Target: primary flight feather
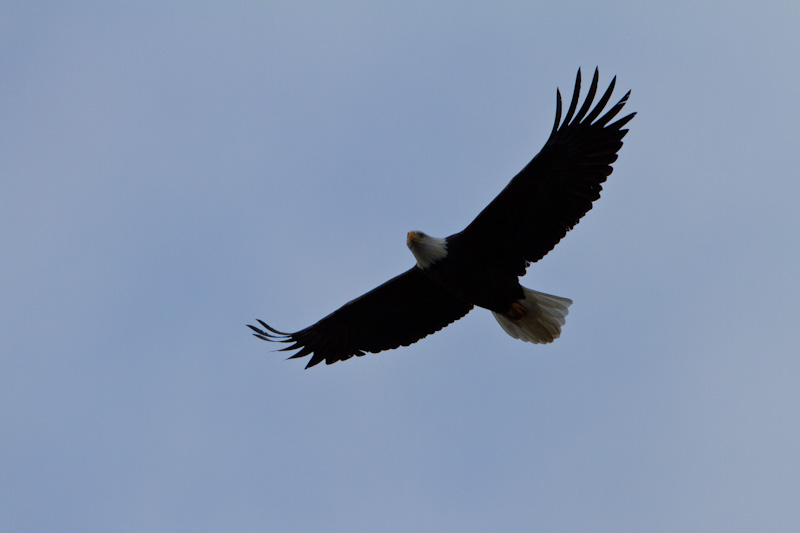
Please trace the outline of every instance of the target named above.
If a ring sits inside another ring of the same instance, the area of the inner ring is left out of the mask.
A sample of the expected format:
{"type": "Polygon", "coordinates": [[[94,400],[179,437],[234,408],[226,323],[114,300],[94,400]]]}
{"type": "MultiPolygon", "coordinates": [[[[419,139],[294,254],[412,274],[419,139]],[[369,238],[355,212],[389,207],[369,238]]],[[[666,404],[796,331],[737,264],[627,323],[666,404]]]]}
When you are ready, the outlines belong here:
{"type": "Polygon", "coordinates": [[[417,230],[407,233],[407,244],[416,259],[415,266],[367,293],[351,301],[313,325],[293,333],[280,332],[259,319],[261,328],[249,325],[257,337],[266,341],[288,343],[281,351],[298,350],[290,358],[310,356],[306,369],[323,361],[329,364],[356,356],[407,346],[463,317],[475,306],[490,310],[505,331],[514,338],[533,343],[549,343],[559,337],[572,300],[535,291],[521,286],[518,279],[530,264],[544,257],[589,210],[600,194],[628,130],[623,128],[636,114],[631,113],[612,123],[627,101],[630,91],[600,117],[615,87],[616,77],[594,107],[592,102],[596,94],[599,74],[596,69],[583,105],[578,109],[581,75],[578,69],[572,100],[562,122],[562,98],[558,90],[555,122],[550,136],[541,151],[516,175],[499,195],[461,232],[445,238],[436,238],[417,230]]]}

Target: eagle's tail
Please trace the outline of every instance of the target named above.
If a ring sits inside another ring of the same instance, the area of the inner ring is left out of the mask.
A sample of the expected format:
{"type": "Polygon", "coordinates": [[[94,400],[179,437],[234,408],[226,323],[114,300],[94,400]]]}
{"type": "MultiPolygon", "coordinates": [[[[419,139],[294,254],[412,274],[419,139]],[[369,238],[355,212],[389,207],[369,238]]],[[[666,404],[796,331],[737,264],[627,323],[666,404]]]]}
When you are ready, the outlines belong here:
{"type": "Polygon", "coordinates": [[[509,313],[505,314],[493,313],[500,326],[512,337],[527,342],[546,344],[552,342],[560,336],[561,328],[565,323],[565,318],[568,313],[568,308],[573,302],[569,299],[539,292],[523,287],[525,297],[517,302],[525,309],[520,313],[509,313]]]}

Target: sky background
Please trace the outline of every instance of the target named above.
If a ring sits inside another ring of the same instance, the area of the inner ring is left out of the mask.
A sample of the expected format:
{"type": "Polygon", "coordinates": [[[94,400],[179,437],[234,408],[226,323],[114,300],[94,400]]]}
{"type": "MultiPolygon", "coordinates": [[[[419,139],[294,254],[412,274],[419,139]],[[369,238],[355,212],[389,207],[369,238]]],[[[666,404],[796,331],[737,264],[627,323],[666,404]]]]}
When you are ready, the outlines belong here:
{"type": "Polygon", "coordinates": [[[601,2],[413,2],[102,3],[4,2],[0,5],[0,328],[0,530],[9,532],[306,531],[790,532],[800,530],[800,229],[798,157],[800,2],[601,2]],[[575,300],[562,337],[550,346],[528,345],[508,337],[482,309],[411,347],[308,370],[251,336],[245,325],[259,317],[281,330],[299,330],[414,264],[404,238],[412,228],[442,237],[460,231],[541,148],[553,124],[556,86],[568,99],[579,66],[587,77],[599,65],[602,89],[618,75],[616,97],[633,90],[627,111],[638,111],[601,200],[556,249],[529,270],[522,284],[575,300]]]}

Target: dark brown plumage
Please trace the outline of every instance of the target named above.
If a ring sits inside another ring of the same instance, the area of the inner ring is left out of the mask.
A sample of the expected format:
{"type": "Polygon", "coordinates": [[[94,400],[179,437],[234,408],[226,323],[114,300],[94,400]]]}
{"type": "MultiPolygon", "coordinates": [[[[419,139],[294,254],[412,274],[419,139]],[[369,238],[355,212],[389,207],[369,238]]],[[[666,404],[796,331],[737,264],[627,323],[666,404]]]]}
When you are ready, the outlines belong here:
{"type": "Polygon", "coordinates": [[[255,335],[263,340],[295,343],[280,351],[299,349],[291,358],[297,358],[312,354],[307,368],[326,360],[328,364],[368,352],[372,353],[409,345],[463,317],[473,308],[472,304],[453,297],[444,289],[432,281],[416,266],[348,303],[310,327],[292,334],[277,331],[259,320],[265,330],[250,326],[255,331],[255,335]]]}

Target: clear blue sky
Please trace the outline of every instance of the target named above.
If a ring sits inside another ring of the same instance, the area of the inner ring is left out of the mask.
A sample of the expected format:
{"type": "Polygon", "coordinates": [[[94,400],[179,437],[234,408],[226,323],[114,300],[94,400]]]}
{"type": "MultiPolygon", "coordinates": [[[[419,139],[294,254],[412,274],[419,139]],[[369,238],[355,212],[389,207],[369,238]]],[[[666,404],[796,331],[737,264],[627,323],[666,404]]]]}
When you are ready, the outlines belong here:
{"type": "Polygon", "coordinates": [[[539,3],[378,2],[194,3],[4,2],[0,8],[0,325],[0,531],[183,531],[498,531],[617,532],[800,531],[800,282],[800,181],[798,171],[800,4],[794,2],[736,3],[539,3]],[[404,238],[410,228],[444,237],[463,228],[541,147],[553,124],[556,86],[570,94],[578,66],[590,73],[598,65],[603,86],[618,75],[618,96],[632,88],[629,110],[638,112],[602,198],[573,232],[523,279],[524,285],[575,300],[561,339],[545,347],[512,340],[481,310],[411,347],[307,371],[250,335],[245,325],[260,317],[281,330],[299,330],[414,263],[404,238]]]}

